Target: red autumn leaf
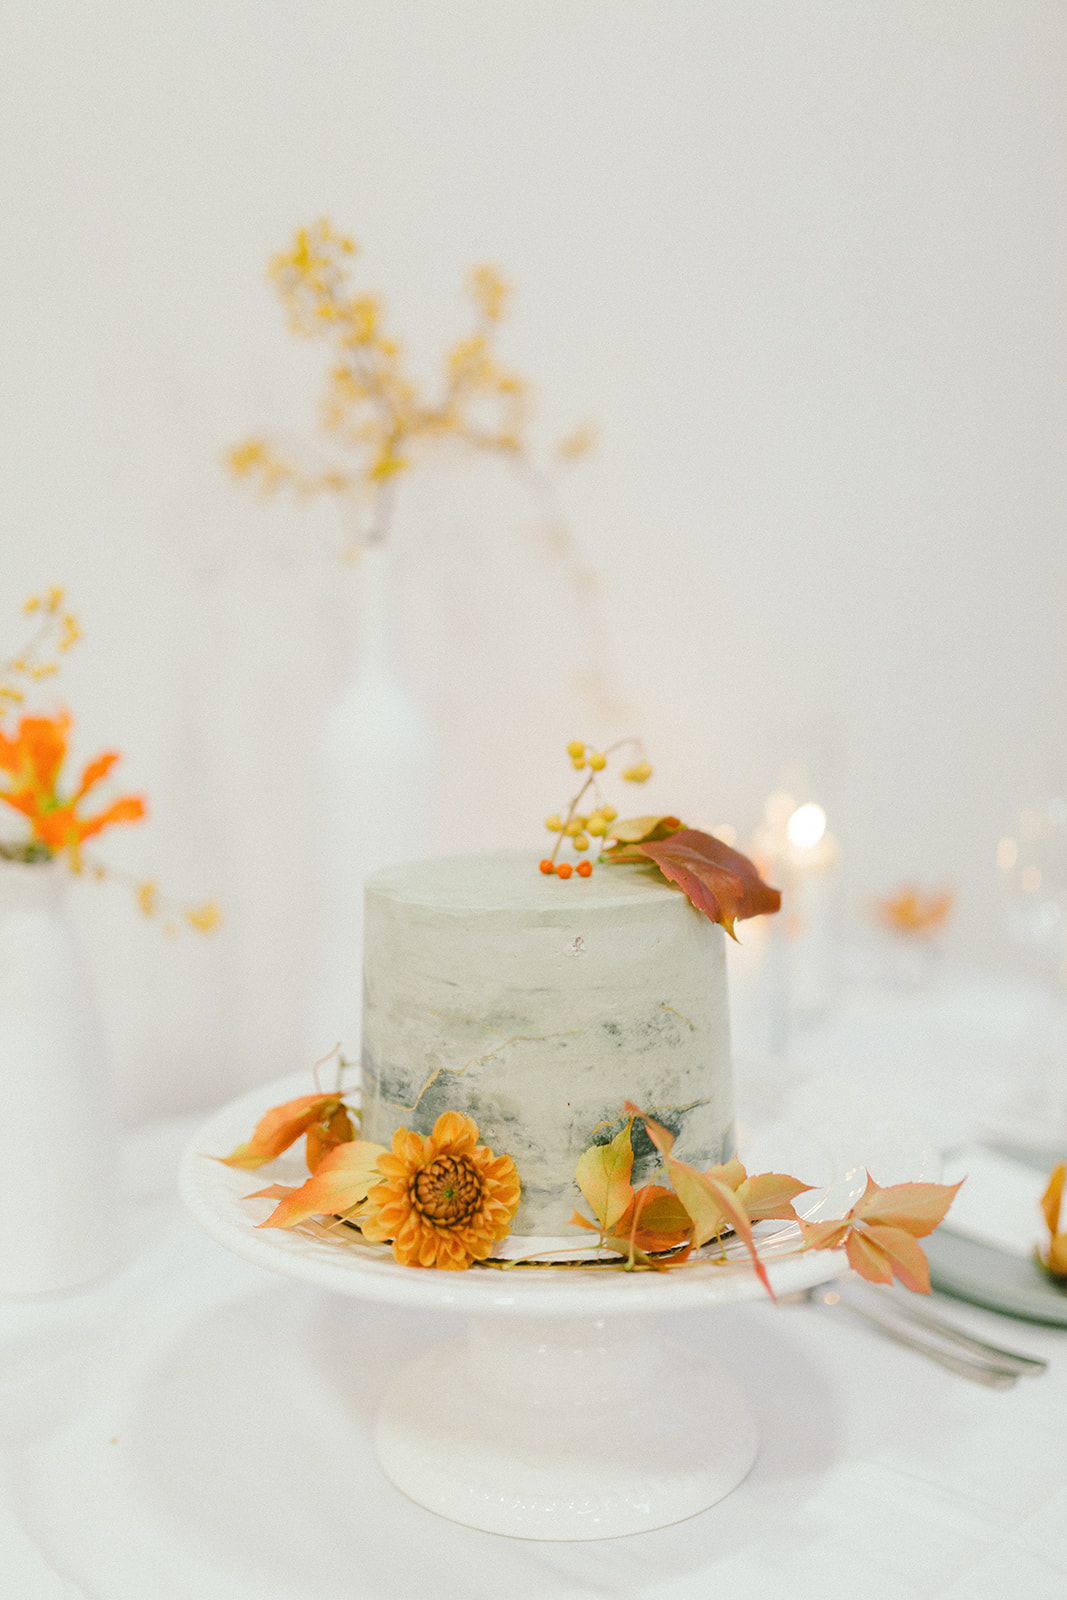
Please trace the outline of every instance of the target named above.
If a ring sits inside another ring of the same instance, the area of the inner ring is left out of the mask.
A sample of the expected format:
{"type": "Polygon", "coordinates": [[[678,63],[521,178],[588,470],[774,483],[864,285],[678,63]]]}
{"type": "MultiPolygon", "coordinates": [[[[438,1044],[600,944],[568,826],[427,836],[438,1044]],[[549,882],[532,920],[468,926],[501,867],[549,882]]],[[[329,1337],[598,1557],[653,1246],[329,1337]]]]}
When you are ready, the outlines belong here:
{"type": "Polygon", "coordinates": [[[272,1214],[258,1227],[289,1228],[313,1215],[338,1215],[349,1211],[365,1199],[371,1187],[382,1180],[376,1163],[386,1147],[368,1141],[358,1140],[340,1144],[327,1154],[316,1171],[303,1185],[286,1196],[272,1214]]]}
{"type": "Polygon", "coordinates": [[[251,1140],[238,1146],[228,1157],[219,1158],[225,1165],[248,1170],[253,1170],[277,1157],[313,1124],[330,1115],[341,1103],[338,1095],[317,1093],[300,1097],[268,1111],[256,1126],[251,1140]]]}
{"type": "Polygon", "coordinates": [[[661,841],[642,842],[633,847],[656,865],[667,880],[678,885],[694,905],[733,937],[734,921],[778,911],[781,903],[780,892],[766,885],[752,861],[716,838],[699,830],[684,828],[661,841]]]}

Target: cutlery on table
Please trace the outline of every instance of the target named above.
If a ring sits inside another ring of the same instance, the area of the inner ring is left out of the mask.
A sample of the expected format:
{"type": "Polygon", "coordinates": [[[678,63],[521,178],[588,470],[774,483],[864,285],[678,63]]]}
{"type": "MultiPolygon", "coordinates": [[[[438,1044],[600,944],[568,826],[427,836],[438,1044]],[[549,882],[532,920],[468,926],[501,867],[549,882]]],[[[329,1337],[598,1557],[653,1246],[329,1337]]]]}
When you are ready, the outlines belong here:
{"type": "Polygon", "coordinates": [[[1038,1376],[1047,1369],[1047,1361],[999,1346],[969,1334],[933,1311],[912,1302],[896,1290],[863,1284],[858,1279],[842,1278],[809,1290],[805,1298],[813,1303],[858,1317],[889,1339],[926,1356],[959,1375],[993,1388],[1010,1388],[1020,1376],[1038,1376]]]}

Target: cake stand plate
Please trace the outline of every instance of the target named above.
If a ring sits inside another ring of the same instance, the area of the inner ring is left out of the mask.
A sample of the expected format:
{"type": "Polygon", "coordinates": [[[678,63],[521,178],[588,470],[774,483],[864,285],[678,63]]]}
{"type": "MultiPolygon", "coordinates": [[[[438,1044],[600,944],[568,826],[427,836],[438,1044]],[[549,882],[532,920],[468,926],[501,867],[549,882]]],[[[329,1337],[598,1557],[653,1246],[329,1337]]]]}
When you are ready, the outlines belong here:
{"type": "MultiPolygon", "coordinates": [[[[705,1261],[668,1274],[626,1274],[595,1266],[557,1269],[477,1268],[456,1274],[397,1265],[388,1246],[340,1245],[284,1230],[256,1230],[273,1204],[244,1198],[270,1181],[302,1183],[307,1172],[295,1151],[257,1173],[237,1171],[212,1160],[243,1141],[266,1109],[308,1090],[304,1071],[258,1089],[218,1111],[202,1128],[182,1158],[181,1192],[188,1209],[212,1237],[236,1254],[287,1276],[349,1295],[423,1309],[468,1314],[467,1338],[434,1349],[401,1371],[383,1396],[374,1428],[377,1453],[385,1474],[410,1498],[449,1519],[490,1532],[534,1539],[579,1540],[629,1535],[678,1522],[719,1501],[743,1480],[757,1455],[756,1429],[740,1388],[705,1353],[666,1338],[657,1319],[670,1312],[740,1303],[766,1294],[736,1242],[727,1245],[727,1263],[705,1261]]],[[[775,1121],[739,1130],[739,1153],[751,1171],[782,1170],[816,1186],[797,1206],[811,1220],[843,1214],[863,1192],[868,1166],[880,1184],[937,1179],[939,1156],[904,1115],[838,1079],[823,1076],[799,1086],[775,1121]]],[[[794,1224],[764,1224],[757,1229],[761,1254],[778,1297],[803,1291],[848,1270],[842,1252],[797,1253],[800,1235],[794,1224]]]]}

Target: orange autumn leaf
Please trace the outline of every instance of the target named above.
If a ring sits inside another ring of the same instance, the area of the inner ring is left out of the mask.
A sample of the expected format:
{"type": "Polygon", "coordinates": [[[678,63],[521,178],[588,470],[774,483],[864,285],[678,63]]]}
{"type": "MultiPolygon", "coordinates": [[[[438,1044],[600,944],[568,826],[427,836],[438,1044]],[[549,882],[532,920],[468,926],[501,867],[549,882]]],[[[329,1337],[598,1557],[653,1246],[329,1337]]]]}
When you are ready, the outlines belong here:
{"type": "Polygon", "coordinates": [[[283,1152],[314,1124],[332,1116],[342,1106],[338,1094],[315,1093],[303,1096],[269,1110],[256,1126],[251,1140],[239,1145],[229,1156],[219,1159],[228,1166],[249,1170],[253,1170],[273,1160],[283,1152]]]}
{"type": "Polygon", "coordinates": [[[929,1266],[925,1255],[914,1234],[902,1228],[859,1223],[853,1226],[846,1244],[846,1253],[853,1269],[870,1281],[890,1283],[894,1275],[909,1291],[930,1294],[929,1266]]]}
{"type": "Polygon", "coordinates": [[[624,1104],[624,1111],[627,1116],[640,1118],[652,1143],[665,1157],[670,1154],[674,1144],[674,1135],[665,1127],[639,1108],[632,1101],[626,1100],[624,1104]]]}
{"type": "Polygon", "coordinates": [[[917,1239],[931,1233],[943,1219],[960,1185],[912,1183],[881,1187],[869,1176],[864,1194],[843,1218],[813,1223],[799,1221],[806,1249],[835,1249],[844,1245],[851,1266],[859,1275],[874,1283],[890,1283],[895,1276],[910,1291],[930,1293],[929,1266],[917,1239]]]}
{"type": "MultiPolygon", "coordinates": [[[[723,1232],[728,1223],[745,1245],[757,1275],[771,1297],[775,1297],[765,1270],[756,1250],[749,1218],[730,1185],[712,1173],[701,1173],[686,1163],[675,1160],[671,1154],[675,1140],[666,1128],[644,1114],[629,1101],[624,1108],[631,1114],[641,1116],[652,1141],[664,1156],[673,1188],[693,1223],[693,1245],[698,1248],[723,1232]]],[[[729,1178],[745,1175],[742,1163],[729,1163],[729,1178]]]]}
{"type": "Polygon", "coordinates": [[[611,1232],[632,1202],[633,1192],[630,1181],[633,1164],[633,1153],[631,1139],[631,1123],[627,1122],[619,1134],[606,1145],[593,1145],[580,1156],[575,1169],[575,1179],[603,1230],[611,1232]]]}
{"type": "Polygon", "coordinates": [[[954,1185],[912,1182],[881,1188],[869,1175],[866,1190],[850,1213],[855,1219],[902,1229],[916,1237],[922,1237],[932,1232],[944,1218],[963,1180],[954,1185]]]}
{"type": "Polygon", "coordinates": [[[285,1196],[272,1214],[258,1226],[262,1228],[290,1228],[314,1215],[342,1215],[365,1201],[371,1188],[382,1180],[377,1161],[386,1153],[385,1147],[366,1140],[354,1140],[339,1144],[327,1153],[312,1176],[301,1186],[285,1196]]]}
{"type": "Polygon", "coordinates": [[[627,1241],[643,1252],[668,1250],[685,1242],[693,1233],[692,1221],[677,1195],[670,1189],[650,1184],[634,1192],[627,1208],[615,1223],[614,1232],[617,1237],[627,1241]]]}
{"type": "Polygon", "coordinates": [[[766,884],[750,860],[715,837],[696,829],[682,828],[664,839],[637,843],[632,849],[655,864],[666,879],[681,888],[692,904],[721,926],[732,938],[735,921],[778,911],[781,903],[780,893],[766,884]]]}
{"type": "Polygon", "coordinates": [[[802,1193],[809,1192],[812,1187],[786,1175],[768,1172],[745,1178],[735,1191],[739,1201],[751,1223],[768,1220],[799,1221],[792,1202],[802,1193]]]}
{"type": "Polygon", "coordinates": [[[331,1111],[326,1108],[322,1117],[308,1126],[306,1140],[306,1162],[309,1172],[314,1173],[327,1153],[340,1144],[353,1141],[357,1136],[348,1108],[341,1104],[331,1111]]]}

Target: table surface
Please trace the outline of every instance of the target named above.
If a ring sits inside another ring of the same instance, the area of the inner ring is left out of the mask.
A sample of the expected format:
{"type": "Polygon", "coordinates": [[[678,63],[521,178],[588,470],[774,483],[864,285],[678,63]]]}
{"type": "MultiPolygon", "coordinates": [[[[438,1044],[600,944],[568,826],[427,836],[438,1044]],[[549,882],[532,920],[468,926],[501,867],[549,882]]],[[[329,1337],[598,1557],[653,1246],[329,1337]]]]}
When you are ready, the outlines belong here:
{"type": "MultiPolygon", "coordinates": [[[[198,1118],[143,1127],[126,1141],[131,1217],[128,1261],[118,1274],[78,1293],[0,1302],[0,1595],[26,1600],[471,1600],[506,1594],[510,1600],[686,1600],[863,1596],[861,1600],[1060,1600],[1067,1591],[1067,1331],[1030,1325],[946,1300],[943,1307],[962,1327],[1050,1360],[1049,1372],[1001,1393],[973,1385],[823,1308],[756,1303],[672,1316],[674,1335],[714,1350],[743,1384],[760,1426],[761,1452],[749,1479],[724,1502],[688,1522],[649,1534],[579,1545],[507,1540],[453,1525],[408,1502],[377,1471],[368,1430],[378,1396],[401,1364],[462,1328],[454,1317],[352,1301],[277,1277],[220,1249],[180,1208],[173,1181],[177,1159],[198,1118]]],[[[829,1068],[884,1091],[887,1075],[943,1146],[1009,1124],[1020,1137],[1036,1104],[1028,1089],[1067,1055],[1062,1013],[1027,987],[958,974],[923,992],[853,987],[828,1019],[791,1040],[791,1072],[829,1068]]],[[[741,1096],[773,1094],[772,1072],[742,1070],[741,1096]]]]}

